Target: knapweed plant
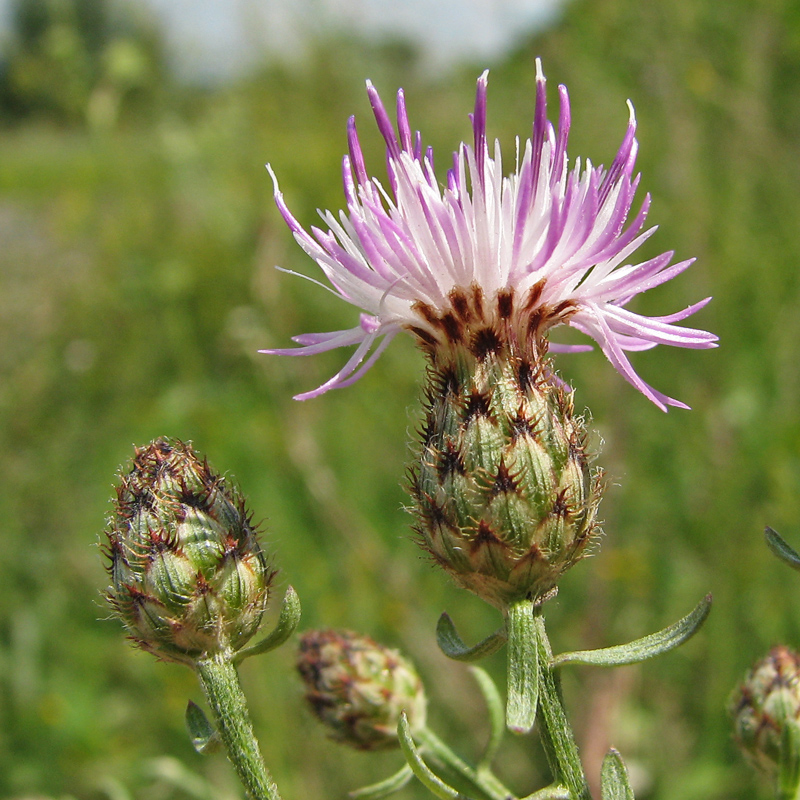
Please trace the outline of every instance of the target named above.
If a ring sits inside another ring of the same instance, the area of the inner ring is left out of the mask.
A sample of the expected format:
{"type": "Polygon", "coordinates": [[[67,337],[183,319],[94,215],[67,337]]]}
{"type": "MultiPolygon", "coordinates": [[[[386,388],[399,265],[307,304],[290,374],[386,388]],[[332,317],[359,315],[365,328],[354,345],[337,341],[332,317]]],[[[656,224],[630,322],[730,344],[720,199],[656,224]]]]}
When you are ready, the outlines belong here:
{"type": "MultiPolygon", "coordinates": [[[[603,474],[587,444],[585,419],[575,411],[573,390],[560,379],[550,355],[592,348],[550,340],[558,326],[567,325],[592,338],[621,375],[660,409],[687,406],[647,384],[635,372],[626,354],[664,344],[687,348],[715,347],[715,335],[678,324],[708,303],[707,298],[668,316],[648,317],[626,308],[634,297],[682,273],[693,261],[672,262],[671,251],[635,264],[632,256],[656,228],[644,229],[650,196],[634,212],[636,143],[633,107],[619,150],[608,169],[568,158],[567,143],[571,119],[567,91],[559,86],[560,108],[556,127],[548,120],[545,80],[538,60],[532,136],[518,145],[513,172],[504,174],[499,145],[487,139],[487,73],[478,79],[471,143],[459,145],[443,178],[434,169],[433,154],[411,127],[402,90],[397,94],[396,127],[371,83],[366,88],[386,150],[386,182],[368,174],[354,118],[347,125],[349,152],[342,163],[346,209],[321,214],[325,226],[304,229],[286,206],[271,168],[278,208],[298,243],[318,265],[331,291],[361,311],[353,329],[295,335],[296,348],[263,351],[281,355],[309,355],[352,345],[356,350],[336,376],[295,399],[306,400],[357,382],[398,332],[410,332],[427,358],[418,435],[408,473],[416,541],[454,581],[499,610],[499,628],[478,645],[465,645],[448,615],[442,615],[435,633],[443,653],[454,660],[471,661],[507,648],[506,702],[485,671],[472,667],[490,710],[493,736],[479,765],[465,764],[426,724],[426,697],[416,670],[403,656],[359,634],[335,630],[307,632],[301,639],[298,665],[312,709],[337,740],[366,751],[399,746],[407,765],[382,783],[353,792],[357,797],[384,797],[416,777],[438,798],[516,799],[490,768],[505,728],[523,736],[536,727],[551,769],[552,782],[524,797],[590,799],[587,781],[562,701],[558,674],[567,664],[632,664],[677,646],[699,629],[710,607],[709,597],[677,624],[626,645],[553,655],[545,629],[545,611],[563,573],[581,560],[600,533],[598,510],[604,488],[603,474]]],[[[111,600],[135,642],[160,657],[194,667],[205,690],[213,720],[192,704],[186,715],[196,747],[205,752],[217,741],[224,745],[251,798],[275,800],[280,795],[261,758],[236,675],[238,661],[286,641],[299,620],[299,603],[290,589],[277,629],[256,645],[247,643],[259,628],[272,574],[240,497],[186,445],[162,439],[137,452],[131,472],[123,477],[109,535],[111,600]]],[[[622,758],[612,750],[603,765],[603,800],[633,798],[622,758]]]]}

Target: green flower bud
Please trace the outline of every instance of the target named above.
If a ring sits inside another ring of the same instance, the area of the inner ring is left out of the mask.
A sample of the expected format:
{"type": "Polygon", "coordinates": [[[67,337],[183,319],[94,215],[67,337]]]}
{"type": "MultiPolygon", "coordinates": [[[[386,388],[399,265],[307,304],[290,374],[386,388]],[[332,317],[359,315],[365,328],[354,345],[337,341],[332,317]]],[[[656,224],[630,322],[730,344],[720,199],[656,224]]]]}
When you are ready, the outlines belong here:
{"type": "Polygon", "coordinates": [[[746,676],[742,685],[733,693],[729,705],[729,712],[733,719],[736,740],[749,760],[759,769],[769,775],[774,776],[777,772],[784,729],[788,724],[800,725],[800,655],[784,646],[775,646],[767,657],[756,663],[746,676]]]}
{"type": "Polygon", "coordinates": [[[191,664],[208,654],[241,648],[258,629],[268,601],[269,586],[274,573],[267,565],[242,496],[200,459],[189,444],[162,438],[136,451],[130,472],[121,476],[113,515],[109,524],[107,549],[111,582],[107,597],[134,640],[139,646],[163,659],[191,664]]]}
{"type": "Polygon", "coordinates": [[[332,738],[358,749],[367,750],[385,749],[398,746],[397,728],[401,712],[406,712],[412,732],[425,728],[426,699],[421,681],[411,663],[397,652],[376,643],[371,638],[347,631],[325,630],[308,632],[301,637],[297,667],[307,688],[306,697],[317,717],[332,730],[332,738]]]}
{"type": "Polygon", "coordinates": [[[424,307],[419,311],[439,333],[437,337],[419,335],[429,362],[424,398],[425,418],[414,463],[409,474],[420,543],[457,583],[503,610],[519,600],[541,601],[552,592],[561,574],[583,556],[586,546],[599,532],[596,516],[601,490],[600,471],[591,469],[583,420],[574,413],[572,396],[555,377],[543,333],[558,313],[539,317],[515,306],[511,292],[499,292],[493,309],[476,286],[473,294],[452,293],[452,309],[441,316],[424,307]]]}

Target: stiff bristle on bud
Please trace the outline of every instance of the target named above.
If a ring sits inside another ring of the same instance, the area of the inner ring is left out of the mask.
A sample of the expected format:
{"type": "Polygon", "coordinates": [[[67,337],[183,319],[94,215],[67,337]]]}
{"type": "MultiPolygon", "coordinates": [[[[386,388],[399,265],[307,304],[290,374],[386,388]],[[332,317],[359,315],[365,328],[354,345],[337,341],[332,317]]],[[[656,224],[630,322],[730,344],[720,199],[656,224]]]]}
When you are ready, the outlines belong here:
{"type": "Polygon", "coordinates": [[[300,643],[297,668],[306,686],[306,697],[317,717],[330,729],[332,738],[362,751],[398,747],[397,728],[401,713],[406,713],[412,733],[424,729],[426,716],[426,699],[422,684],[412,664],[397,652],[380,645],[368,637],[348,631],[330,630],[313,631],[303,635],[300,643]]]}
{"type": "Polygon", "coordinates": [[[210,469],[188,444],[161,438],[136,451],[130,471],[121,475],[113,514],[107,532],[108,570],[112,580],[107,597],[135,642],[164,660],[193,664],[198,658],[241,648],[258,629],[266,607],[273,571],[269,569],[241,495],[210,469]]]}
{"type": "Polygon", "coordinates": [[[785,736],[787,725],[800,726],[800,655],[784,646],[776,646],[748,672],[742,685],[734,692],[729,705],[729,711],[733,719],[736,740],[747,757],[757,768],[770,776],[776,776],[781,758],[782,741],[798,741],[797,737],[785,736]]]}
{"type": "Polygon", "coordinates": [[[582,419],[574,413],[572,395],[555,375],[547,354],[546,330],[570,312],[569,307],[545,309],[535,303],[515,303],[512,292],[502,292],[490,301],[476,286],[471,293],[454,293],[444,315],[421,309],[436,336],[419,330],[418,338],[429,360],[424,404],[425,417],[414,462],[410,470],[410,486],[420,543],[459,584],[502,610],[525,598],[539,603],[552,592],[560,575],[582,557],[588,544],[599,532],[596,516],[601,490],[600,471],[590,468],[582,419]]]}

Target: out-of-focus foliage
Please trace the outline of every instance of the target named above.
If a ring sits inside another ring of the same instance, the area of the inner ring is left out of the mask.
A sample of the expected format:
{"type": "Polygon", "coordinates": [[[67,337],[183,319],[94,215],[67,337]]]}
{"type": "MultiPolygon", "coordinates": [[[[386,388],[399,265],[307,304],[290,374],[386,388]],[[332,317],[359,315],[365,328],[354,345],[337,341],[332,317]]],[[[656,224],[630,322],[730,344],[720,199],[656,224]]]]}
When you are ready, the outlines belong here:
{"type": "MultiPolygon", "coordinates": [[[[238,793],[225,759],[195,755],[182,724],[187,698],[201,699],[191,673],[130,648],[99,598],[105,579],[97,549],[115,471],[137,445],[163,434],[188,440],[239,482],[262,524],[284,588],[291,581],[304,603],[304,627],[348,627],[409,653],[431,694],[431,726],[467,756],[486,732],[484,711],[468,674],[436,651],[433,625],[446,608],[467,640],[476,641],[497,627],[496,612],[448,584],[410,540],[402,481],[409,430],[418,423],[417,385],[423,363],[409,338],[397,340],[358,385],[300,405],[290,395],[321,383],[341,365],[341,352],[303,360],[257,356],[258,347],[283,346],[292,334],[352,326],[356,313],[313,286],[276,272],[273,265],[314,273],[275,211],[263,162],[272,162],[291,207],[306,225],[315,222],[315,209],[341,206],[340,166],[347,117],[355,112],[371,169],[380,172],[384,159],[362,86],[370,76],[387,99],[402,84],[412,119],[436,151],[440,171],[468,126],[478,64],[447,74],[430,74],[408,49],[342,41],[321,43],[308,59],[208,93],[175,89],[169,104],[146,82],[137,104],[126,88],[113,125],[86,124],[113,36],[79,46],[81,69],[59,71],[36,36],[26,52],[51,65],[2,106],[13,124],[0,129],[0,766],[0,796],[193,797],[191,788],[155,788],[143,765],[170,754],[221,798],[238,793]]],[[[663,415],[620,378],[598,353],[561,358],[560,367],[605,440],[601,461],[612,483],[601,509],[606,535],[597,554],[570,571],[548,613],[553,645],[567,650],[617,643],[659,628],[685,614],[706,591],[714,592],[714,609],[703,631],[685,647],[636,668],[567,671],[564,692],[594,781],[609,742],[622,750],[640,800],[746,800],[771,796],[738,758],[725,717],[726,698],[750,664],[777,642],[800,644],[800,582],[762,545],[761,530],[768,523],[800,547],[800,13],[795,2],[575,0],[557,25],[491,68],[488,123],[512,159],[514,134],[527,135],[532,120],[535,55],[542,55],[554,105],[558,81],[568,85],[573,103],[571,153],[609,164],[625,128],[628,96],[637,108],[643,189],[652,192],[653,254],[674,246],[678,258],[699,257],[685,276],[635,301],[646,313],[662,313],[710,293],[716,297],[695,323],[721,335],[718,352],[688,352],[664,348],[640,354],[635,364],[646,379],[695,408],[663,415]]],[[[287,798],[334,797],[394,772],[397,754],[366,755],[339,750],[305,713],[289,647],[249,660],[241,670],[268,762],[287,798]]],[[[528,791],[546,772],[535,741],[514,740],[502,752],[497,770],[513,788],[528,791]]],[[[75,15],[63,24],[85,42],[75,15]]],[[[411,784],[401,797],[424,798],[424,790],[411,784]]],[[[500,654],[486,663],[502,679],[500,654]]],[[[146,35],[134,51],[151,53],[146,35]]]]}
{"type": "Polygon", "coordinates": [[[93,127],[106,128],[113,126],[124,109],[141,114],[152,111],[162,96],[167,76],[161,39],[153,22],[133,5],[121,5],[110,0],[16,0],[12,7],[10,31],[0,59],[0,110],[5,121],[46,117],[61,123],[87,123],[93,127]]]}

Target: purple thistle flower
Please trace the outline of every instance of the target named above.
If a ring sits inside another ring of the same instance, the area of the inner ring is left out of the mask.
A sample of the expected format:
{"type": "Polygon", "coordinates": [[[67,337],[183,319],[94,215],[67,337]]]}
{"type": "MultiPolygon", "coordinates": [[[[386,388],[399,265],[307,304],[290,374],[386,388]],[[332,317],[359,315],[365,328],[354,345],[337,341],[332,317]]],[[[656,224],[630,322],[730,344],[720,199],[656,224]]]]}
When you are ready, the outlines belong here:
{"type": "MultiPolygon", "coordinates": [[[[713,333],[675,325],[706,305],[710,297],[668,316],[648,317],[624,308],[633,297],[680,274],[694,259],[671,264],[673,251],[634,265],[627,259],[657,228],[641,231],[651,201],[648,194],[631,222],[626,225],[640,177],[632,177],[638,148],[633,107],[621,146],[608,170],[579,160],[569,169],[566,149],[570,123],[568,90],[559,85],[560,112],[557,130],[547,119],[545,81],[538,58],[535,112],[531,139],[517,146],[516,171],[504,177],[498,142],[490,152],[486,136],[487,71],[479,78],[472,122],[475,143],[459,145],[443,188],[434,175],[432,149],[423,149],[419,131],[412,137],[402,89],[397,94],[397,133],[374,87],[367,81],[367,90],[379,130],[387,144],[388,187],[368,176],[353,116],[348,123],[349,154],[342,161],[347,211],[319,213],[329,229],[305,230],[287,208],[271,167],[277,206],[301,247],[318,263],[335,294],[363,311],[358,326],[347,330],[294,336],[298,348],[265,350],[260,352],[283,355],[310,355],[353,344],[357,350],[340,371],[317,389],[295,396],[304,400],[356,382],[372,365],[397,333],[406,328],[428,343],[440,337],[448,315],[465,313],[457,307],[473,296],[472,312],[501,299],[514,304],[516,312],[536,317],[537,334],[564,323],[593,338],[621,375],[660,408],[688,406],[654,389],[637,375],[625,352],[649,349],[661,343],[691,349],[717,346],[713,333]]],[[[551,352],[580,352],[592,346],[549,343],[551,352]]]]}

